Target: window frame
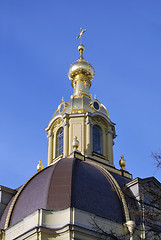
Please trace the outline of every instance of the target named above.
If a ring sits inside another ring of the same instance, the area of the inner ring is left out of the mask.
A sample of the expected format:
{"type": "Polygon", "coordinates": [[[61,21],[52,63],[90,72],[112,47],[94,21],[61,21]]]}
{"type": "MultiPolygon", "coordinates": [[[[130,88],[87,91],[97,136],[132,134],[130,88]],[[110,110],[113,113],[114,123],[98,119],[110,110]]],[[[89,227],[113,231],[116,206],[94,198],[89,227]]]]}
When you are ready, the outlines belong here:
{"type": "Polygon", "coordinates": [[[64,128],[62,127],[58,129],[56,136],[56,157],[57,157],[63,154],[64,146],[64,128]]]}
{"type": "Polygon", "coordinates": [[[92,135],[93,151],[93,152],[98,154],[103,155],[103,133],[102,129],[99,125],[95,124],[94,123],[92,130],[93,130],[92,135]]]}

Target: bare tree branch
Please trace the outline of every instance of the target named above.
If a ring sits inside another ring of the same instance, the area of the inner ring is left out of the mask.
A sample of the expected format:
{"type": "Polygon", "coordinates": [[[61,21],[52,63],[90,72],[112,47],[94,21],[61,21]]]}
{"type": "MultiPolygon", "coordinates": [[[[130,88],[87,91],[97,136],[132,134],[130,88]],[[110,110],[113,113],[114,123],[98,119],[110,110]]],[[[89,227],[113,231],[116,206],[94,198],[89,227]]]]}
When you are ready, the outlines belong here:
{"type": "Polygon", "coordinates": [[[161,153],[153,152],[152,151],[152,155],[151,153],[153,160],[154,158],[156,166],[157,170],[159,168],[161,168],[161,153]]]}

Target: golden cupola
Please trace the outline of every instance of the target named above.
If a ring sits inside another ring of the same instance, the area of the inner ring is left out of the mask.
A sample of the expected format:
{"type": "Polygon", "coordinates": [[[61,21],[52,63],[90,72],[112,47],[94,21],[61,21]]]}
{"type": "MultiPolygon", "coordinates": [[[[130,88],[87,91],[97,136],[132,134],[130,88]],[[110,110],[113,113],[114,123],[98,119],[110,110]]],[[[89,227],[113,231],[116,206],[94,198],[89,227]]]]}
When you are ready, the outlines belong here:
{"type": "Polygon", "coordinates": [[[95,76],[95,72],[94,69],[90,63],[86,61],[83,57],[83,53],[85,49],[84,45],[82,43],[82,36],[86,29],[84,30],[83,31],[81,27],[81,31],[78,37],[76,38],[80,38],[80,44],[78,47],[79,52],[80,54],[80,58],[70,66],[68,74],[69,79],[73,82],[71,84],[74,90],[73,95],[73,97],[84,95],[90,97],[89,90],[91,86],[91,82],[94,76],[95,76]]]}

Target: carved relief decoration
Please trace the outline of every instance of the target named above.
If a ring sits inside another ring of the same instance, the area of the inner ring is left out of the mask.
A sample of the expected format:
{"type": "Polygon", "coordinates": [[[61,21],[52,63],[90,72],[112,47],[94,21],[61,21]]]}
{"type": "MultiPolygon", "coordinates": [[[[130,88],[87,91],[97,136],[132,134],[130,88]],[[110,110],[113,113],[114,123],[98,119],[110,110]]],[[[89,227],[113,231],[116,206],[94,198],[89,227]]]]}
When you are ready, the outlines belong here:
{"type": "Polygon", "coordinates": [[[63,120],[60,118],[59,118],[55,120],[53,124],[53,128],[55,128],[59,126],[59,125],[63,123],[63,120]]]}
{"type": "Polygon", "coordinates": [[[101,124],[105,126],[106,128],[108,126],[107,122],[101,117],[99,116],[94,117],[93,119],[97,124],[101,124]]]}

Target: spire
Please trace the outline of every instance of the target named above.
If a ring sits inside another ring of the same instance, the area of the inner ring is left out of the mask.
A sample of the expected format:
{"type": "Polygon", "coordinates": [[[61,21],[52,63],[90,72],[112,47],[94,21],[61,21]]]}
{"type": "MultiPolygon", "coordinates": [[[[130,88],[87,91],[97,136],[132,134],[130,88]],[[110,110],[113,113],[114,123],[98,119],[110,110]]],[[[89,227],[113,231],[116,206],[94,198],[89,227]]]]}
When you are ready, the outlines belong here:
{"type": "Polygon", "coordinates": [[[84,31],[81,27],[80,32],[80,34],[76,37],[77,39],[80,38],[80,45],[78,46],[79,54],[80,52],[80,57],[77,61],[72,64],[71,65],[68,74],[69,79],[73,82],[71,84],[74,90],[73,95],[73,97],[80,96],[84,95],[90,97],[89,90],[91,86],[91,81],[93,78],[95,74],[95,72],[93,68],[90,63],[86,61],[83,57],[83,53],[85,48],[83,44],[82,43],[82,37],[86,29],[84,31]]]}

